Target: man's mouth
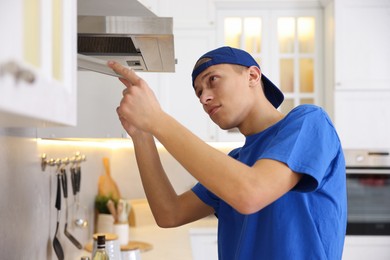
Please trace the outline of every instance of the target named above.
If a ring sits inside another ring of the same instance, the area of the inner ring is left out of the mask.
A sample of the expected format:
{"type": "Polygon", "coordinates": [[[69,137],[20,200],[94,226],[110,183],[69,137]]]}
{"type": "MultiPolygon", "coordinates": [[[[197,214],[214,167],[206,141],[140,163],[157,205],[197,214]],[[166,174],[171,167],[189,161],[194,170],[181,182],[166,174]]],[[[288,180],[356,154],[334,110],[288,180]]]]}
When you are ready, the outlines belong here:
{"type": "Polygon", "coordinates": [[[207,112],[209,115],[210,116],[214,115],[218,110],[219,110],[220,106],[214,106],[210,107],[208,110],[207,108],[207,112]]]}

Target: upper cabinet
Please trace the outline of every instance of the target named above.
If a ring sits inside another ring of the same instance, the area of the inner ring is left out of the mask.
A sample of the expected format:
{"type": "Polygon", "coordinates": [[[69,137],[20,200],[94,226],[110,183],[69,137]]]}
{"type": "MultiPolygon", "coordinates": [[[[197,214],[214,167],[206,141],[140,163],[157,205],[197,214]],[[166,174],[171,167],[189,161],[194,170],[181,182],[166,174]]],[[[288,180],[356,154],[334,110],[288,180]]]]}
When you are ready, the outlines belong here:
{"type": "Polygon", "coordinates": [[[176,71],[177,72],[161,75],[161,91],[159,97],[161,104],[165,111],[171,115],[200,138],[205,141],[217,141],[218,139],[215,125],[203,109],[202,105],[196,96],[191,81],[191,75],[193,67],[197,59],[206,52],[210,50],[214,47],[213,31],[206,28],[200,29],[188,26],[184,28],[177,28],[175,31],[175,55],[177,60],[176,71]]]}
{"type": "Polygon", "coordinates": [[[77,69],[76,56],[76,0],[16,0],[14,1],[0,1],[0,33],[2,37],[0,48],[0,127],[42,127],[52,125],[76,125],[76,73],[77,69]]]}
{"type": "Polygon", "coordinates": [[[390,75],[389,71],[390,65],[390,35],[388,27],[390,23],[390,2],[387,0],[335,0],[335,10],[335,84],[336,89],[355,89],[359,90],[368,89],[390,89],[390,75]]]}
{"type": "Polygon", "coordinates": [[[390,34],[387,27],[390,22],[390,2],[386,0],[335,0],[334,5],[334,21],[335,27],[334,44],[335,52],[334,61],[335,93],[334,98],[335,124],[344,148],[367,149],[382,149],[390,146],[388,135],[390,128],[390,108],[389,104],[390,92],[390,49],[390,34]]]}
{"type": "Polygon", "coordinates": [[[337,91],[335,94],[336,120],[336,127],[344,148],[355,149],[385,149],[390,147],[390,138],[388,138],[390,130],[390,109],[389,105],[390,95],[390,91],[371,91],[363,90],[361,91],[337,91]]]}

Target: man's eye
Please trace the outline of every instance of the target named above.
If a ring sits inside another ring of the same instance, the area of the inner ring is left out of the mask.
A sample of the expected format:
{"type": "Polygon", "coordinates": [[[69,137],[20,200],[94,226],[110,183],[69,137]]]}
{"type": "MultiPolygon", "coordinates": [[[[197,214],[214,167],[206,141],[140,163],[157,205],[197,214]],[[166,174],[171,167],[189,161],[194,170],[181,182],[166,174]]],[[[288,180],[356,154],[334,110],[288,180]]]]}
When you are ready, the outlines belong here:
{"type": "Polygon", "coordinates": [[[211,76],[209,80],[212,81],[216,80],[217,77],[215,76],[211,76]]]}
{"type": "Polygon", "coordinates": [[[198,91],[196,94],[199,99],[202,94],[202,91],[198,91]]]}

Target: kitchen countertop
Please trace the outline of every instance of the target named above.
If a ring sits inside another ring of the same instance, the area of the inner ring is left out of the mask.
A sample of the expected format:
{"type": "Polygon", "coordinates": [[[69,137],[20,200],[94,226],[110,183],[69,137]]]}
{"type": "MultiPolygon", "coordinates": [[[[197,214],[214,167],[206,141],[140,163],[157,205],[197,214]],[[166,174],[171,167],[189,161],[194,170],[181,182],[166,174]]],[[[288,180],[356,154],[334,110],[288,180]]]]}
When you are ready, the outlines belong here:
{"type": "Polygon", "coordinates": [[[130,240],[133,240],[145,242],[152,244],[153,248],[152,250],[141,253],[142,260],[156,260],[160,259],[179,260],[192,260],[192,254],[190,236],[190,229],[206,228],[217,229],[217,219],[213,216],[179,227],[166,229],[160,228],[156,225],[151,225],[139,227],[131,227],[130,232],[130,240]]]}
{"type": "MultiPolygon", "coordinates": [[[[217,230],[217,220],[214,216],[210,216],[192,223],[181,226],[182,227],[164,229],[159,227],[155,224],[149,224],[136,227],[130,227],[130,241],[139,241],[148,243],[152,245],[152,249],[141,253],[141,260],[158,260],[162,259],[177,260],[192,260],[192,255],[190,235],[190,231],[203,230],[217,230]]],[[[86,251],[82,251],[79,260],[82,256],[91,255],[86,251]]]]}

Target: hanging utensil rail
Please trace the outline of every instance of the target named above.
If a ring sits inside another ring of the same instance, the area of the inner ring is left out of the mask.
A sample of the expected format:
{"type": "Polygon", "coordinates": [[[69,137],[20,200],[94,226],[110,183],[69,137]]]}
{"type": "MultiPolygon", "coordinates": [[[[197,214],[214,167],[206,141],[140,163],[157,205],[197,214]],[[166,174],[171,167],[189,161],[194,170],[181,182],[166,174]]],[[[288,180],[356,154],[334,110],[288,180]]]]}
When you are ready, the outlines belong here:
{"type": "Polygon", "coordinates": [[[76,152],[74,156],[62,158],[55,158],[57,159],[51,158],[49,160],[47,156],[44,152],[41,157],[41,167],[42,171],[45,171],[46,167],[49,166],[54,166],[61,167],[65,166],[69,164],[73,164],[73,165],[82,163],[82,162],[86,161],[86,156],[81,154],[79,153],[81,152],[76,152]]]}

